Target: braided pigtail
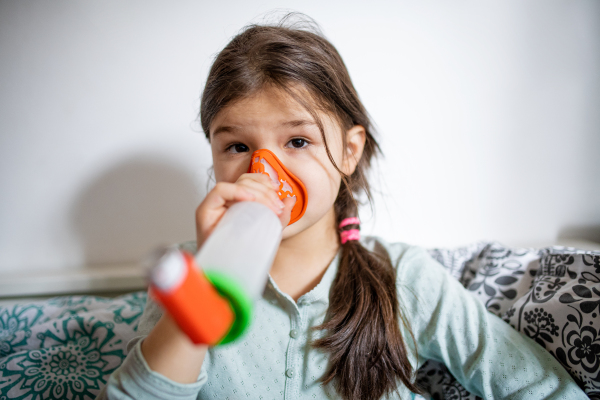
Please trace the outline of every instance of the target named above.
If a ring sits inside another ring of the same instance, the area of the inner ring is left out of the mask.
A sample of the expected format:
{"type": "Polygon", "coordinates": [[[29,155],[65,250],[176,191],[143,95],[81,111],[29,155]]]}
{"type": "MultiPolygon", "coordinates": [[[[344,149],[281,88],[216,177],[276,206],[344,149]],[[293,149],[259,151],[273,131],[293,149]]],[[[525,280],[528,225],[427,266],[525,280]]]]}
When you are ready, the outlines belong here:
{"type": "Polygon", "coordinates": [[[396,391],[399,379],[413,393],[421,393],[421,389],[413,382],[413,369],[408,359],[408,354],[399,326],[400,321],[407,324],[400,311],[396,288],[396,274],[391,262],[385,251],[369,251],[360,242],[360,220],[356,217],[343,217],[347,215],[356,215],[349,190],[341,189],[336,204],[345,206],[338,207],[338,226],[342,251],[338,272],[331,287],[329,308],[324,323],[312,329],[326,331],[328,335],[314,341],[312,345],[329,353],[330,360],[329,367],[322,379],[323,383],[333,382],[336,391],[346,399],[364,399],[375,400],[396,391]]]}

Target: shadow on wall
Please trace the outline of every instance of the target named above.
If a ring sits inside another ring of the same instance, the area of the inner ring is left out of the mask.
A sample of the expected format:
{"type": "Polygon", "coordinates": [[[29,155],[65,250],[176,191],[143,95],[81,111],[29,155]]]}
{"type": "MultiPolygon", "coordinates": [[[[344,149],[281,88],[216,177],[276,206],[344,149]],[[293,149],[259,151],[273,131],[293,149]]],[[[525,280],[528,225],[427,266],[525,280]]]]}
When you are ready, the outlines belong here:
{"type": "Polygon", "coordinates": [[[600,243],[600,225],[568,225],[560,228],[558,235],[558,239],[579,239],[596,243],[600,243]]]}
{"type": "Polygon", "coordinates": [[[204,182],[197,183],[190,171],[169,161],[148,155],[140,155],[116,165],[99,176],[83,189],[71,208],[72,212],[70,217],[74,231],[80,239],[85,265],[138,262],[157,246],[164,244],[171,244],[195,239],[195,210],[205,195],[203,188],[200,194],[198,189],[206,186],[204,182]]]}

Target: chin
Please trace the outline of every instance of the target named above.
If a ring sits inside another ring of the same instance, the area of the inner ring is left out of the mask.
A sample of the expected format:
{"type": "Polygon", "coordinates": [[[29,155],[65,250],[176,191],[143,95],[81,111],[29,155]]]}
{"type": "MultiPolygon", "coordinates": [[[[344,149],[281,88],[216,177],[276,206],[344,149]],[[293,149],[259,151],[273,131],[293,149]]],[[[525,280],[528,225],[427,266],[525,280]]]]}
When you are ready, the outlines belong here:
{"type": "Polygon", "coordinates": [[[307,227],[303,226],[302,227],[303,218],[300,219],[294,223],[285,227],[282,232],[282,240],[292,237],[304,230],[307,227]]]}

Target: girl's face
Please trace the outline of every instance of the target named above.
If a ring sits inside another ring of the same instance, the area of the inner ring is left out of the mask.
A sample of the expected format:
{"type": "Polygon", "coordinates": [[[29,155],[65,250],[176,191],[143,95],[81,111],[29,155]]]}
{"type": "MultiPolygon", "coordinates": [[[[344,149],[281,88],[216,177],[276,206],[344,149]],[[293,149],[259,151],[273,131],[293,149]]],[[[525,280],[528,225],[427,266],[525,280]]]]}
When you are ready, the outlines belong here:
{"type": "MultiPolygon", "coordinates": [[[[283,239],[293,236],[312,226],[333,210],[333,205],[340,187],[341,177],[329,159],[319,129],[311,115],[281,89],[267,88],[250,97],[238,101],[222,109],[215,117],[210,127],[210,138],[216,182],[236,182],[239,177],[247,171],[251,161],[251,154],[257,149],[267,149],[273,152],[286,167],[303,182],[307,191],[307,208],[301,219],[283,230],[283,239]]],[[[334,119],[323,113],[319,113],[324,128],[328,146],[337,166],[346,173],[347,166],[342,163],[342,130],[334,119]]]]}

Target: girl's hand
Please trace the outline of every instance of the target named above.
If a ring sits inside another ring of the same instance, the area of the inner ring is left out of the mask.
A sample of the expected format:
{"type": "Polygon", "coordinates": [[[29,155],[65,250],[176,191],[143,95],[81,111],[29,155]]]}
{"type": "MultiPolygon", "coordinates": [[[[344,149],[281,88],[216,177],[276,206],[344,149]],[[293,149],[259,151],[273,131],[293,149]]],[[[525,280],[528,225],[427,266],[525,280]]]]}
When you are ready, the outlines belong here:
{"type": "Polygon", "coordinates": [[[297,197],[287,198],[282,202],[277,194],[275,184],[267,175],[258,173],[243,173],[235,183],[221,182],[217,183],[197,208],[196,213],[197,249],[200,249],[203,243],[209,236],[228,208],[235,203],[242,201],[256,201],[265,205],[274,211],[279,218],[284,229],[287,226],[291,217],[291,212],[297,197]]]}

